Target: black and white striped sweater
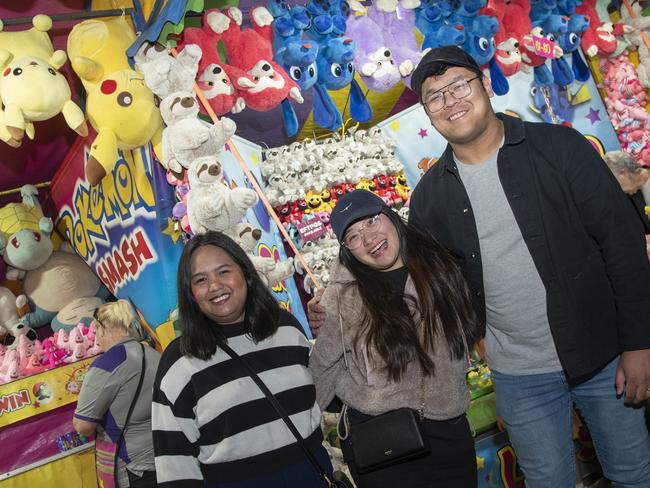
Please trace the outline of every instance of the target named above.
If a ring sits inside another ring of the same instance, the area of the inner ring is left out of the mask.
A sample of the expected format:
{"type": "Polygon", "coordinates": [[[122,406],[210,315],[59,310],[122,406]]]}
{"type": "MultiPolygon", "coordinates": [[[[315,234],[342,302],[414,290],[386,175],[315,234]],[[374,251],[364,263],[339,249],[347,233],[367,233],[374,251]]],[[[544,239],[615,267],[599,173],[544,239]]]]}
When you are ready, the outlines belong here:
{"type": "MultiPolygon", "coordinates": [[[[153,391],[152,424],[157,479],[160,487],[202,487],[204,482],[230,482],[249,479],[278,470],[280,466],[304,461],[305,457],[292,434],[263,394],[238,363],[220,349],[207,361],[182,355],[177,338],[163,351],[153,391]]],[[[315,388],[308,368],[309,344],[299,323],[290,313],[282,311],[281,325],[273,336],[256,344],[247,334],[250,329],[246,323],[223,326],[230,346],[251,366],[277,398],[311,448],[315,449],[323,442],[320,427],[321,412],[315,401],[315,388]]]]}

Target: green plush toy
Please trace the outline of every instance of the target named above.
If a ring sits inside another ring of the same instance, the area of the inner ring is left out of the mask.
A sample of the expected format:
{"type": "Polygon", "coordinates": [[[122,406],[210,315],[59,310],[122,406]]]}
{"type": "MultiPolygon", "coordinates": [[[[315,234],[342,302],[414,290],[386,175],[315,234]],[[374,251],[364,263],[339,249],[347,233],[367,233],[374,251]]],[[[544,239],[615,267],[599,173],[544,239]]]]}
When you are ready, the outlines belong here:
{"type": "Polygon", "coordinates": [[[130,68],[125,53],[128,48],[135,40],[135,34],[124,18],[106,20],[87,20],[76,25],[69,35],[67,45],[73,69],[81,79],[88,94],[87,113],[90,122],[98,135],[92,143],[86,167],[86,177],[91,185],[97,185],[105,175],[110,174],[118,158],[118,149],[130,150],[152,142],[155,150],[159,154],[162,132],[162,120],[152,92],[145,84],[143,74],[130,68]]]}
{"type": "Polygon", "coordinates": [[[68,58],[63,50],[55,50],[46,32],[52,28],[52,20],[47,15],[38,15],[33,18],[33,28],[24,31],[4,32],[2,22],[0,21],[0,92],[0,100],[4,108],[0,114],[0,139],[13,147],[19,147],[25,134],[32,140],[35,132],[33,122],[46,120],[62,113],[67,124],[80,135],[86,136],[88,131],[83,112],[71,99],[71,92],[65,77],[58,71],[68,58]]]}

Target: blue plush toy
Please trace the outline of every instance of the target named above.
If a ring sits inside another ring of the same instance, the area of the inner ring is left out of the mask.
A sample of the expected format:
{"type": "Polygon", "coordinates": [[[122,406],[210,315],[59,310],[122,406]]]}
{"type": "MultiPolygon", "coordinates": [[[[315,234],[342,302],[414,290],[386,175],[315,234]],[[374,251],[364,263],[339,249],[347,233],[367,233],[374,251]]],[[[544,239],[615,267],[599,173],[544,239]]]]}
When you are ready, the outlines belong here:
{"type": "Polygon", "coordinates": [[[356,49],[356,44],[354,40],[347,38],[332,38],[320,44],[317,62],[318,68],[318,82],[314,85],[313,110],[314,121],[318,126],[332,130],[337,130],[343,123],[342,117],[326,90],[339,90],[350,84],[350,113],[353,119],[360,122],[369,121],[372,117],[372,112],[368,102],[354,78],[354,72],[353,61],[356,49]]]}
{"type": "Polygon", "coordinates": [[[453,11],[453,7],[450,1],[444,0],[424,0],[415,10],[415,25],[424,37],[432,33],[436,33],[441,27],[448,25],[447,22],[453,11]]]}
{"type": "Polygon", "coordinates": [[[441,27],[425,36],[421,47],[422,51],[429,48],[434,48],[449,45],[455,45],[462,48],[466,39],[464,28],[463,24],[455,25],[443,24],[441,27]]]}
{"type": "MultiPolygon", "coordinates": [[[[557,14],[552,14],[539,24],[545,33],[548,40],[554,43],[559,43],[568,30],[568,17],[557,14]]],[[[551,64],[552,72],[554,83],[562,87],[570,85],[574,80],[573,72],[563,55],[562,57],[552,59],[551,64]]]]}
{"type": "Polygon", "coordinates": [[[457,0],[455,9],[452,14],[448,17],[447,22],[453,24],[462,24],[467,26],[470,21],[478,16],[480,10],[487,6],[487,0],[457,0]]]}
{"type": "Polygon", "coordinates": [[[281,48],[275,53],[274,58],[298,85],[303,93],[310,88],[316,83],[318,75],[318,70],[316,62],[318,54],[318,43],[306,40],[301,42],[291,42],[281,48]]]}
{"type": "Polygon", "coordinates": [[[479,66],[488,65],[490,73],[492,88],[495,94],[502,95],[509,91],[509,83],[498,65],[494,59],[495,47],[494,35],[498,32],[499,26],[498,20],[492,16],[480,15],[473,18],[469,19],[465,27],[466,38],[463,47],[476,61],[479,66]]]}
{"type": "Polygon", "coordinates": [[[582,34],[589,28],[589,20],[587,16],[579,14],[573,14],[569,19],[567,32],[560,37],[559,44],[565,54],[571,53],[572,57],[572,69],[575,79],[580,82],[585,82],[591,76],[589,68],[583,60],[578,49],[580,47],[582,34]]]}
{"type": "Polygon", "coordinates": [[[318,41],[333,37],[339,37],[345,34],[346,28],[346,20],[350,12],[349,6],[345,0],[310,0],[306,6],[307,11],[311,18],[311,25],[308,30],[309,37],[318,41]]]}
{"type": "Polygon", "coordinates": [[[551,15],[554,13],[558,6],[557,0],[531,0],[530,2],[531,8],[529,16],[534,26],[540,24],[544,21],[551,15]]]}
{"type": "Polygon", "coordinates": [[[582,4],[582,0],[557,0],[556,13],[567,16],[573,16],[576,12],[576,7],[582,4]]]}

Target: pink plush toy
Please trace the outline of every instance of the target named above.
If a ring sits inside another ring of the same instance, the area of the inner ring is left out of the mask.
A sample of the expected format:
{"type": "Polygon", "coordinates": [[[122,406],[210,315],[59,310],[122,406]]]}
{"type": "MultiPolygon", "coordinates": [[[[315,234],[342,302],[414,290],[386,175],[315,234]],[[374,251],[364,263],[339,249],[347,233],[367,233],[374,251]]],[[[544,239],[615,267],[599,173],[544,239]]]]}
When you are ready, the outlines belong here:
{"type": "Polygon", "coordinates": [[[0,383],[6,383],[14,381],[20,377],[19,363],[18,354],[16,350],[10,350],[6,355],[7,357],[5,362],[6,366],[5,372],[0,377],[0,383]]]}
{"type": "Polygon", "coordinates": [[[74,362],[79,361],[87,357],[87,349],[83,343],[75,343],[73,347],[73,351],[71,355],[67,356],[63,361],[67,363],[70,363],[74,362]]]}
{"type": "Polygon", "coordinates": [[[42,364],[48,368],[46,369],[52,369],[57,367],[64,363],[62,362],[67,355],[65,350],[58,348],[52,340],[48,338],[43,341],[43,346],[44,350],[43,355],[42,364]]]}
{"type": "Polygon", "coordinates": [[[637,161],[643,164],[650,153],[650,117],[644,108],[647,101],[647,95],[637,76],[636,72],[626,53],[624,53],[614,59],[601,59],[601,70],[603,74],[603,81],[600,86],[605,89],[607,96],[605,103],[610,119],[616,131],[623,150],[633,155],[637,161]]]}
{"type": "Polygon", "coordinates": [[[88,356],[91,356],[99,354],[103,352],[103,349],[99,343],[97,336],[95,336],[95,339],[93,345],[89,348],[87,352],[88,356]]]}
{"type": "Polygon", "coordinates": [[[39,373],[47,369],[41,362],[41,354],[33,353],[27,360],[26,364],[21,365],[20,369],[22,376],[30,376],[39,373]]]}
{"type": "Polygon", "coordinates": [[[61,329],[55,333],[52,338],[58,348],[63,350],[67,353],[71,353],[71,347],[69,341],[69,332],[64,329],[61,329]]]}

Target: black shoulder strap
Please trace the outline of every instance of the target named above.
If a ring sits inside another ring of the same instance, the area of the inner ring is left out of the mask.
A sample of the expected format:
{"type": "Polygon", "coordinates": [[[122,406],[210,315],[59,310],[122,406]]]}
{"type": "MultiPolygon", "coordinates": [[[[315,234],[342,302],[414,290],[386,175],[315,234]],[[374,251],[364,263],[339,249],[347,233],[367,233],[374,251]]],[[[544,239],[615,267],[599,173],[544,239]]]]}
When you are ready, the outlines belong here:
{"type": "Polygon", "coordinates": [[[250,366],[246,361],[229,346],[224,342],[220,342],[218,346],[232,358],[240,363],[248,373],[251,378],[265,395],[273,407],[280,416],[296,439],[306,456],[319,474],[322,480],[329,486],[331,486],[331,482],[325,470],[307,446],[300,433],[273,394],[250,366]]]}
{"type": "Polygon", "coordinates": [[[139,345],[142,351],[141,372],[138,384],[132,401],[125,420],[124,426],[116,443],[116,447],[114,463],[114,476],[117,481],[117,470],[119,450],[129,423],[131,416],[140,394],[145,374],[146,363],[145,356],[145,350],[142,343],[138,342],[139,345]]]}

